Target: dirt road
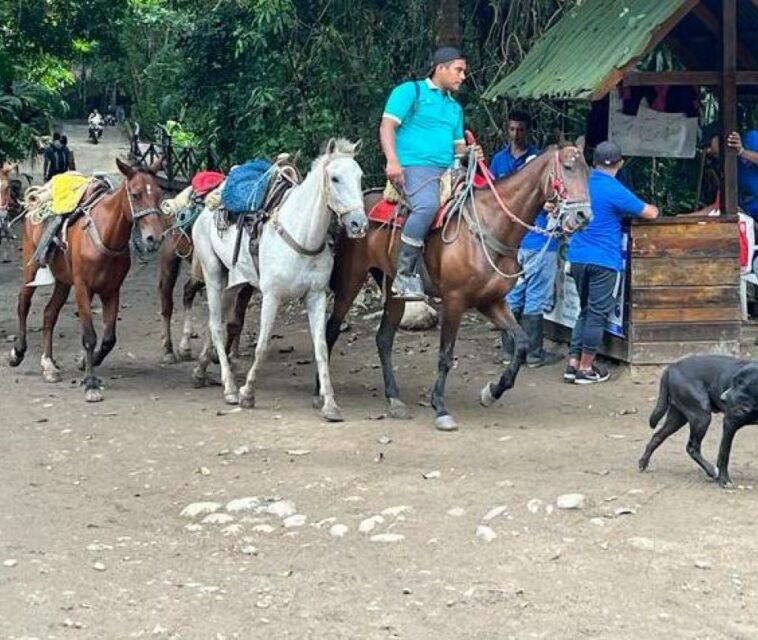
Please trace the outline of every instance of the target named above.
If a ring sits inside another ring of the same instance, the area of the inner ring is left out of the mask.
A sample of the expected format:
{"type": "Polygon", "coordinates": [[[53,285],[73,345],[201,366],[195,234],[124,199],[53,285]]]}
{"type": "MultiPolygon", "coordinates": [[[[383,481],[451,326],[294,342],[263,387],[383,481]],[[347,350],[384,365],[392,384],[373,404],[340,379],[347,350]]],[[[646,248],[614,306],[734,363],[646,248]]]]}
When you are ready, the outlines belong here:
{"type": "MultiPolygon", "coordinates": [[[[73,302],[64,307],[56,338],[58,362],[64,367],[64,382],[47,386],[39,374],[40,334],[32,333],[28,358],[17,370],[0,363],[2,406],[0,492],[0,638],[25,638],[343,638],[358,639],[645,638],[752,639],[758,637],[757,429],[744,429],[734,447],[732,477],[742,488],[726,493],[707,480],[685,453],[686,432],[671,438],[653,458],[650,473],[639,474],[635,464],[650,434],[646,421],[658,387],[633,384],[621,369],[608,384],[585,388],[561,384],[559,367],[523,372],[515,389],[489,411],[478,405],[478,389],[495,375],[495,334],[472,315],[463,326],[449,385],[449,403],[463,427],[457,434],[435,433],[426,401],[435,372],[437,333],[399,335],[395,358],[405,400],[413,404],[413,420],[386,420],[373,338],[374,323],[355,311],[333,361],[333,380],[347,422],[325,425],[310,405],[313,368],[306,322],[299,306],[282,316],[275,348],[264,370],[254,411],[233,410],[223,404],[220,387],[190,388],[191,363],[162,366],[155,265],[135,265],[126,282],[117,347],[99,372],[106,382],[105,403],[85,405],[74,362],[80,343],[73,302]],[[583,495],[581,509],[556,509],[559,495],[583,495]]],[[[82,170],[112,167],[112,154],[122,146],[111,128],[96,149],[74,128],[69,131],[82,170]]],[[[15,332],[15,298],[21,273],[18,259],[0,267],[0,340],[15,332]]],[[[716,419],[705,444],[706,457],[713,460],[722,425],[716,419]]],[[[47,291],[39,291],[30,324],[37,332],[47,291]]],[[[255,336],[257,306],[248,314],[247,352],[255,336]]],[[[206,307],[198,303],[196,315],[198,329],[206,307]]]]}

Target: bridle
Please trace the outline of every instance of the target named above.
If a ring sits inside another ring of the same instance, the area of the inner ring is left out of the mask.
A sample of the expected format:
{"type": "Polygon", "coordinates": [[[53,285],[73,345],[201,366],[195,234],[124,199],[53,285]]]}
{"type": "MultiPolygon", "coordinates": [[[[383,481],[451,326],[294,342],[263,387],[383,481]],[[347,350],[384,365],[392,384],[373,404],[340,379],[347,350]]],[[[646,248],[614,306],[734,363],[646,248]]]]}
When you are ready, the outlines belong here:
{"type": "Polygon", "coordinates": [[[162,218],[162,213],[158,207],[147,207],[140,209],[136,209],[129,185],[127,180],[125,188],[131,216],[132,220],[131,239],[136,252],[141,255],[146,252],[139,230],[139,221],[148,216],[154,215],[162,218]]]}

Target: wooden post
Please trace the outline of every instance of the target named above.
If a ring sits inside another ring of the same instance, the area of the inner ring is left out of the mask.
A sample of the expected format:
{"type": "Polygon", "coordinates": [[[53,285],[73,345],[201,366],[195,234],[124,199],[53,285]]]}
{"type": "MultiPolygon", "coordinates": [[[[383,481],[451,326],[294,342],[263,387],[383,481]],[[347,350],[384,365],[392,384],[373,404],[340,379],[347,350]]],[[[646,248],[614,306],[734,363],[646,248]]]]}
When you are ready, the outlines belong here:
{"type": "Polygon", "coordinates": [[[737,130],[737,94],[736,71],[737,32],[736,11],[736,0],[723,0],[722,5],[721,27],[722,45],[722,73],[719,109],[722,134],[720,149],[721,179],[721,208],[722,214],[733,215],[737,214],[737,160],[735,152],[727,147],[726,142],[728,134],[737,130]]]}

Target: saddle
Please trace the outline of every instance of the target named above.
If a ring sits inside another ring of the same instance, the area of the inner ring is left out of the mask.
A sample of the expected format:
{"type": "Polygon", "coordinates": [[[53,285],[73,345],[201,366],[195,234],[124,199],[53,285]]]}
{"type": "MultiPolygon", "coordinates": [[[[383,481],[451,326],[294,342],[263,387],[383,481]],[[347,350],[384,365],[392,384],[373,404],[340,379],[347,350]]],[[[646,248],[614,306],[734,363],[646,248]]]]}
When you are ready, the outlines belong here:
{"type": "Polygon", "coordinates": [[[249,250],[253,259],[257,262],[258,247],[262,228],[284,201],[292,188],[302,181],[302,177],[288,154],[280,154],[271,168],[271,175],[260,207],[252,210],[229,212],[222,202],[215,212],[216,227],[221,232],[234,225],[237,230],[232,264],[236,266],[239,256],[243,232],[247,231],[249,238],[249,250]]]}

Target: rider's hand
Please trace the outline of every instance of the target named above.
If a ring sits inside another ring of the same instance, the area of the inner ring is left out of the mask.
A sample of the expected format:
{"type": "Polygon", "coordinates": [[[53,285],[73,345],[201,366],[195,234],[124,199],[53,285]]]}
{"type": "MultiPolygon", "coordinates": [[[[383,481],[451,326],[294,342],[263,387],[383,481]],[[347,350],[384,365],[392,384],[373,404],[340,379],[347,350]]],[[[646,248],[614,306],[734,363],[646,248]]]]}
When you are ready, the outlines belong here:
{"type": "Polygon", "coordinates": [[[739,156],[741,155],[744,149],[742,143],[740,134],[736,132],[733,132],[728,135],[727,142],[728,147],[735,150],[739,156]]]}
{"type": "Polygon", "coordinates": [[[402,170],[397,160],[388,160],[386,165],[385,172],[387,179],[395,185],[401,187],[404,183],[404,178],[402,170]]]}
{"type": "Polygon", "coordinates": [[[483,162],[485,159],[484,153],[482,147],[478,144],[474,144],[469,148],[473,148],[475,152],[475,158],[477,162],[483,162]]]}
{"type": "Polygon", "coordinates": [[[545,211],[546,211],[548,215],[552,216],[556,213],[557,209],[555,202],[550,201],[546,201],[548,202],[545,202],[543,207],[545,211]]]}

